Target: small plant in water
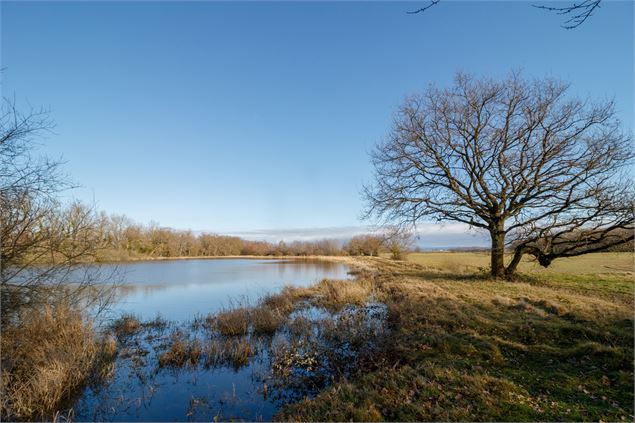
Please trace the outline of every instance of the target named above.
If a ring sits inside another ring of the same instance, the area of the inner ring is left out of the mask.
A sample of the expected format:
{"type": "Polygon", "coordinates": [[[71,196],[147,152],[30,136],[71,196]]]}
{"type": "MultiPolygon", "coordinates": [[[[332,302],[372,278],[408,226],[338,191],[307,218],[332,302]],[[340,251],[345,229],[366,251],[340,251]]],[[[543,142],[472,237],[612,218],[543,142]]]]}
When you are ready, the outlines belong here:
{"type": "Polygon", "coordinates": [[[135,316],[131,314],[125,314],[113,323],[113,329],[117,338],[121,338],[125,337],[130,336],[138,332],[142,329],[142,325],[139,319],[135,316]]]}
{"type": "Polygon", "coordinates": [[[251,314],[251,319],[253,331],[254,334],[273,334],[283,325],[286,320],[286,316],[276,309],[271,309],[264,306],[253,308],[251,314]]]}
{"type": "Polygon", "coordinates": [[[177,330],[172,336],[169,349],[158,357],[159,366],[164,367],[168,366],[175,367],[181,367],[188,365],[195,366],[199,361],[202,351],[201,343],[197,339],[191,340],[185,339],[183,333],[177,330]]]}
{"type": "Polygon", "coordinates": [[[249,339],[242,337],[234,337],[229,339],[221,338],[213,338],[206,346],[205,353],[206,357],[205,362],[205,367],[212,367],[228,365],[236,369],[238,369],[248,364],[250,357],[257,353],[257,349],[252,344],[249,339]]]}
{"type": "Polygon", "coordinates": [[[213,326],[224,336],[239,336],[244,335],[248,332],[249,324],[249,310],[245,307],[241,307],[239,308],[231,309],[223,311],[217,314],[213,320],[213,326]]]}

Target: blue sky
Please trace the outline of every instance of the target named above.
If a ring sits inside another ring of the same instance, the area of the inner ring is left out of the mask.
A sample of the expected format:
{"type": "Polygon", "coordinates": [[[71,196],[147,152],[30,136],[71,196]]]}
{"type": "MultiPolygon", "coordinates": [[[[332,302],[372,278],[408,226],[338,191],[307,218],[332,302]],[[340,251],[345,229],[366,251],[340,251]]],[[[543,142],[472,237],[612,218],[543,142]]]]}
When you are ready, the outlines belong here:
{"type": "Polygon", "coordinates": [[[522,68],[527,76],[558,76],[572,83],[574,93],[595,98],[614,98],[626,130],[633,129],[633,2],[609,1],[582,26],[574,30],[561,29],[562,18],[520,2],[443,2],[419,16],[404,13],[424,2],[259,2],[255,3],[195,2],[2,2],[2,95],[15,96],[19,103],[49,107],[57,126],[43,144],[46,154],[66,160],[65,168],[83,187],[72,194],[110,212],[122,213],[142,223],[154,220],[165,226],[230,233],[264,231],[284,238],[287,229],[343,228],[355,228],[365,223],[358,220],[363,203],[358,192],[373,176],[367,153],[389,129],[392,113],[405,96],[431,84],[448,85],[457,70],[501,77],[511,69],[522,68]]]}

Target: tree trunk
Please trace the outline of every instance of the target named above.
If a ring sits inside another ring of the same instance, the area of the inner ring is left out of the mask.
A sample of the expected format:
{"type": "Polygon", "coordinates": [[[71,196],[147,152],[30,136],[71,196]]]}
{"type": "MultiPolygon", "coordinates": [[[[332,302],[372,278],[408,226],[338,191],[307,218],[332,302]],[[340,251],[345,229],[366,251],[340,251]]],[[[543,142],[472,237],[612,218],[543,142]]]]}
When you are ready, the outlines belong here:
{"type": "Polygon", "coordinates": [[[494,278],[504,278],[505,276],[504,256],[505,248],[505,232],[500,226],[490,230],[491,240],[492,240],[491,255],[491,276],[494,278]]]}
{"type": "Polygon", "coordinates": [[[514,255],[511,261],[505,270],[506,278],[510,279],[513,278],[516,272],[517,267],[519,264],[524,254],[524,251],[522,247],[517,247],[514,252],[514,255]]]}

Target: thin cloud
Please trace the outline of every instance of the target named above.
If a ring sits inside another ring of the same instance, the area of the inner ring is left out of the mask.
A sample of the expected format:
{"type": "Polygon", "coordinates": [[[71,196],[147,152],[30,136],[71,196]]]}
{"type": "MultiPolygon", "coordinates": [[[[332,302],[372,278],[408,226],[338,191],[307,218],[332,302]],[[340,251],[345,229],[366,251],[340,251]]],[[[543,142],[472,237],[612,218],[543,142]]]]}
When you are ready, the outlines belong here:
{"type": "MultiPolygon", "coordinates": [[[[250,240],[264,241],[276,243],[282,241],[286,242],[301,241],[313,241],[323,239],[336,239],[344,242],[357,235],[377,232],[379,228],[371,226],[346,226],[342,227],[306,228],[284,229],[265,229],[231,232],[227,234],[250,240]]],[[[443,224],[433,223],[423,223],[417,225],[414,240],[416,246],[425,249],[436,249],[466,247],[484,247],[488,245],[489,239],[485,233],[472,229],[467,225],[456,223],[443,224]]]]}

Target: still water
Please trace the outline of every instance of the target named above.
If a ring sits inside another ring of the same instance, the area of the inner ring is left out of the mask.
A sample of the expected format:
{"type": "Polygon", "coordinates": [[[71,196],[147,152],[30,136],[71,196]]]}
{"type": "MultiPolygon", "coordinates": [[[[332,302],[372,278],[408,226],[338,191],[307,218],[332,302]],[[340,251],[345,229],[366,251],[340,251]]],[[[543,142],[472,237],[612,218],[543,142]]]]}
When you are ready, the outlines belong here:
{"type": "Polygon", "coordinates": [[[252,302],[265,294],[278,291],[285,285],[300,286],[308,286],[325,278],[332,279],[347,279],[349,267],[343,264],[318,261],[294,260],[216,259],[192,259],[190,260],[171,260],[112,265],[104,266],[104,271],[116,270],[116,279],[121,281],[117,303],[113,307],[114,314],[131,313],[145,320],[155,318],[159,313],[164,319],[180,321],[194,318],[198,314],[207,314],[237,303],[252,302]]]}
{"type": "Polygon", "coordinates": [[[238,366],[226,364],[208,366],[203,362],[180,368],[161,367],[157,360],[168,348],[175,334],[199,340],[203,346],[210,340],[208,332],[192,329],[192,319],[236,304],[255,303],[261,295],[278,291],[285,285],[306,286],[325,278],[348,279],[348,266],[338,263],[292,260],[214,259],[210,260],[185,260],[142,262],[120,265],[107,265],[103,271],[117,270],[121,287],[111,314],[115,317],[124,313],[133,314],[146,321],[154,319],[159,315],[168,322],[166,326],[154,327],[118,340],[119,350],[112,373],[105,382],[89,385],[73,405],[71,419],[79,421],[164,421],[271,420],[279,408],[287,402],[297,400],[310,393],[303,385],[293,391],[284,384],[276,387],[276,380],[271,378],[272,337],[247,336],[257,352],[245,364],[238,366]]]}

